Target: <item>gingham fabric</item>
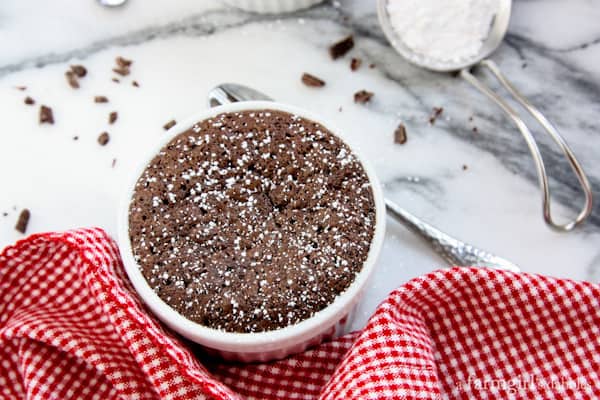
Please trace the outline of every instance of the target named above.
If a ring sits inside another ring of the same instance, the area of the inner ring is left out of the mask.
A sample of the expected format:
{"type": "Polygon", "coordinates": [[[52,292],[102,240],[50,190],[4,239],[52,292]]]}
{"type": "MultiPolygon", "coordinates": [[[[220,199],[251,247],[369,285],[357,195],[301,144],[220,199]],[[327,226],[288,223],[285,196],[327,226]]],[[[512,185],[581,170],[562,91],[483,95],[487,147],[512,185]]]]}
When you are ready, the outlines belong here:
{"type": "Polygon", "coordinates": [[[492,398],[511,399],[600,399],[600,286],[589,283],[475,268],[444,269],[412,280],[390,294],[364,329],[285,360],[264,364],[226,364],[210,358],[165,330],[141,305],[126,279],[115,243],[101,229],[86,229],[67,232],[34,235],[7,248],[0,254],[0,399],[239,399],[384,399],[492,398]]]}

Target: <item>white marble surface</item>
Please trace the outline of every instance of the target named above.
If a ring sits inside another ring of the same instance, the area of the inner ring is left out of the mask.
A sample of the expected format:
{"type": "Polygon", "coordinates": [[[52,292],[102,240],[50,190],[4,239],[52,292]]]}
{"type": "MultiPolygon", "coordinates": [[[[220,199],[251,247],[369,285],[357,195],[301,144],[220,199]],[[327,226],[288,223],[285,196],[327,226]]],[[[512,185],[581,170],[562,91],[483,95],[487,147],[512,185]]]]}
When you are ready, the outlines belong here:
{"type": "MultiPolygon", "coordinates": [[[[252,15],[229,9],[214,1],[182,0],[171,2],[131,0],[124,9],[105,10],[92,1],[54,0],[50,2],[5,0],[0,6],[0,108],[2,112],[0,167],[2,190],[0,214],[0,248],[22,237],[13,228],[20,208],[32,209],[29,233],[95,225],[115,235],[117,210],[123,187],[133,167],[162,134],[162,125],[172,118],[181,119],[206,106],[206,92],[219,82],[234,81],[251,85],[280,100],[314,111],[338,123],[346,140],[359,146],[375,166],[389,197],[445,231],[514,261],[526,271],[593,281],[600,281],[600,208],[582,229],[568,234],[553,233],[543,224],[533,164],[516,129],[487,101],[460,79],[419,70],[403,61],[387,44],[378,26],[372,0],[329,2],[310,10],[278,17],[252,15]],[[329,58],[326,47],[348,33],[353,33],[357,44],[351,55],[363,58],[363,68],[350,72],[349,57],[333,62],[329,58]],[[134,60],[132,75],[119,84],[111,82],[113,61],[118,54],[134,60]],[[78,90],[70,89],[63,76],[68,64],[83,63],[90,71],[78,90]],[[306,70],[327,80],[326,88],[313,89],[301,85],[299,77],[306,70]],[[55,125],[38,125],[38,105],[42,103],[54,108],[55,125]],[[408,126],[408,142],[402,146],[393,144],[393,130],[401,119],[408,126]],[[375,92],[374,102],[366,106],[353,104],[352,94],[361,88],[375,92]],[[426,122],[432,107],[444,106],[444,115],[433,127],[426,122]],[[95,139],[102,130],[110,131],[111,143],[101,148],[95,139]],[[107,124],[107,114],[116,109],[120,116],[114,127],[107,124]],[[93,95],[107,95],[109,104],[93,104],[93,95]],[[34,107],[22,104],[28,94],[38,102],[34,107]],[[141,88],[131,87],[131,79],[139,81],[141,88]],[[14,89],[16,85],[28,86],[25,92],[14,89]]],[[[600,188],[599,147],[600,83],[600,8],[595,0],[516,0],[509,34],[494,58],[517,85],[557,123],[587,171],[595,189],[600,188]]],[[[359,327],[388,292],[409,279],[445,265],[438,257],[401,226],[390,220],[377,274],[364,298],[355,327],[359,327]]],[[[548,141],[542,138],[544,155],[555,178],[551,184],[560,200],[557,211],[570,216],[579,202],[568,167],[548,141]]]]}

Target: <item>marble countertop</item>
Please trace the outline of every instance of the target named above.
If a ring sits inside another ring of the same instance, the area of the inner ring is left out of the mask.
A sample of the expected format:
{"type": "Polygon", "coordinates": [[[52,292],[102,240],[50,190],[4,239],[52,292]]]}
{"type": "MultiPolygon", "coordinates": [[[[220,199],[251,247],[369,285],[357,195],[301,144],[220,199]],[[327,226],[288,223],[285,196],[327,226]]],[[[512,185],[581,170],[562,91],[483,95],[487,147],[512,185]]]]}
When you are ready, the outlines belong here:
{"type": "MultiPolygon", "coordinates": [[[[509,259],[525,271],[600,282],[600,206],[581,229],[567,234],[554,233],[544,224],[533,162],[519,133],[494,105],[458,77],[419,70],[403,60],[387,43],[377,23],[373,1],[363,0],[328,2],[308,10],[281,16],[260,16],[237,11],[213,1],[185,0],[168,3],[131,0],[126,7],[112,10],[101,8],[92,0],[74,2],[67,0],[37,3],[6,0],[0,8],[0,107],[2,114],[0,157],[1,184],[0,213],[0,248],[23,237],[13,229],[20,209],[29,208],[32,214],[28,233],[98,225],[115,236],[118,205],[132,170],[163,133],[162,125],[172,119],[181,119],[206,107],[206,92],[216,84],[229,81],[252,85],[277,99],[318,113],[340,126],[344,139],[359,147],[371,161],[385,186],[386,194],[408,210],[453,235],[509,259]],[[357,45],[347,57],[333,62],[326,51],[330,44],[351,32],[357,45]],[[118,84],[111,81],[114,58],[119,55],[133,59],[132,74],[118,84]],[[77,91],[68,86],[63,73],[73,63],[85,64],[89,72],[77,91]],[[307,88],[299,82],[302,72],[311,72],[328,82],[323,89],[307,88]],[[56,124],[38,125],[38,104],[52,106],[56,124]],[[406,145],[393,144],[393,131],[401,120],[407,125],[408,137],[406,145]],[[364,88],[376,94],[369,105],[354,105],[353,93],[364,88]],[[443,116],[432,126],[427,121],[433,107],[444,107],[443,116]],[[112,140],[103,148],[96,142],[99,133],[108,130],[112,140]],[[363,66],[353,73],[348,66],[351,56],[362,58],[363,66]],[[106,123],[110,110],[120,113],[114,126],[106,123]],[[94,95],[108,96],[108,104],[94,104],[94,95]],[[22,102],[27,95],[38,103],[29,107],[22,102]],[[132,87],[131,80],[139,81],[140,88],[132,87]]],[[[587,171],[596,196],[600,200],[600,121],[600,7],[590,0],[515,0],[509,35],[493,57],[515,84],[556,123],[587,171]]],[[[362,302],[354,327],[360,327],[387,293],[409,279],[445,265],[424,243],[390,219],[377,272],[362,302]]],[[[556,200],[556,213],[573,216],[581,200],[573,176],[559,151],[538,132],[556,200]]]]}

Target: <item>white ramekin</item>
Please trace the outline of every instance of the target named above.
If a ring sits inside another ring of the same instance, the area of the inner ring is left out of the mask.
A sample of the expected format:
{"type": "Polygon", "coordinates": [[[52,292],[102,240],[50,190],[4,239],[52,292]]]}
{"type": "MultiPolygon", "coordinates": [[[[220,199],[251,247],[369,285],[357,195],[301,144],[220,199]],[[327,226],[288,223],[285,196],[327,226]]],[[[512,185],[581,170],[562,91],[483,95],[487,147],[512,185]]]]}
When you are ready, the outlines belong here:
{"type": "Polygon", "coordinates": [[[324,0],[222,0],[227,4],[247,11],[265,14],[273,14],[291,12],[310,7],[323,1],[324,0]]]}
{"type": "Polygon", "coordinates": [[[118,242],[126,272],[138,294],[152,312],[169,327],[183,336],[205,347],[209,352],[217,354],[226,359],[246,362],[279,359],[302,351],[311,346],[341,333],[359,299],[360,295],[372,273],[383,242],[385,227],[385,206],[381,186],[372,168],[354,147],[350,147],[361,163],[371,184],[376,210],[376,222],[374,235],[368,255],[362,269],[348,289],[337,297],[333,303],[310,318],[291,326],[272,331],[256,333],[232,333],[209,328],[187,319],[163,301],[149,286],[133,256],[129,235],[129,223],[128,212],[135,184],[147,165],[164,146],[178,134],[190,128],[196,123],[221,113],[249,110],[279,110],[303,117],[321,124],[329,129],[333,133],[340,132],[333,125],[310,113],[298,108],[273,102],[249,101],[215,107],[196,114],[174,126],[165,133],[152,151],[142,159],[139,167],[134,172],[130,183],[126,189],[120,209],[118,232],[118,242]]]}

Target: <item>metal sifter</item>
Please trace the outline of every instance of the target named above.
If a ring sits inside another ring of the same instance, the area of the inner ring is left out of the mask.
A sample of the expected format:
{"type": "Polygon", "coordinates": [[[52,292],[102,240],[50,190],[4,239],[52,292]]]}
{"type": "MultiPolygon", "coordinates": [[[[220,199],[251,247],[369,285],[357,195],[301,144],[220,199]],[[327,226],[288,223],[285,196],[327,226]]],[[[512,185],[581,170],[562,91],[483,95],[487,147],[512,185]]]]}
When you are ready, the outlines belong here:
{"type": "Polygon", "coordinates": [[[429,70],[441,72],[458,71],[460,76],[496,103],[516,125],[524,138],[535,163],[539,184],[542,194],[543,215],[546,223],[555,230],[564,232],[571,230],[583,222],[590,214],[592,210],[592,193],[590,184],[580,164],[566,142],[551,122],[510,83],[493,61],[487,58],[496,50],[501,43],[507,31],[511,12],[512,0],[498,0],[498,7],[490,27],[489,33],[478,53],[471,57],[451,61],[431,59],[417,53],[407,46],[392,25],[387,8],[388,0],[378,0],[377,4],[379,21],[386,36],[394,48],[408,61],[418,66],[429,70]],[[551,198],[547,175],[543,159],[538,146],[529,128],[518,112],[498,94],[470,72],[476,67],[485,68],[491,72],[521,106],[527,110],[559,147],[566,157],[578,180],[583,190],[585,198],[584,205],[575,219],[563,224],[558,223],[553,219],[551,211],[551,198]]]}

